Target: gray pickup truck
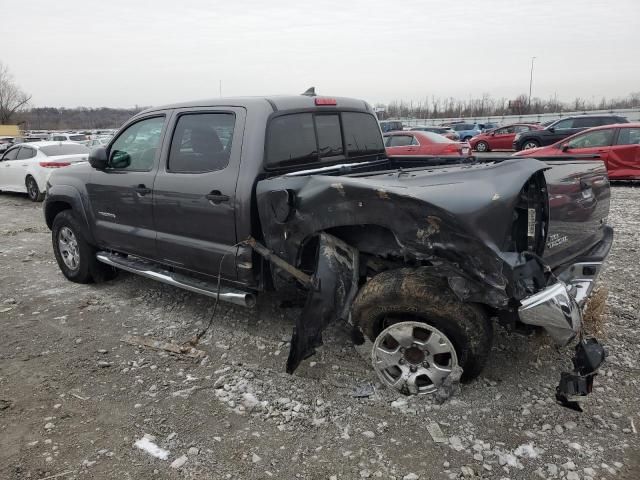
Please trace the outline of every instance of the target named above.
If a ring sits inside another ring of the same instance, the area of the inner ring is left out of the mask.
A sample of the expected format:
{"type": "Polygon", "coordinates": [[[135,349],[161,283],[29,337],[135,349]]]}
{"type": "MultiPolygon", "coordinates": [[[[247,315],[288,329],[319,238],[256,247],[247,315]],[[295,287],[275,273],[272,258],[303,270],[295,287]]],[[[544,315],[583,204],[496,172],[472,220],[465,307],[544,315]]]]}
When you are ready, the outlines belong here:
{"type": "MultiPolygon", "coordinates": [[[[274,289],[306,300],[294,330],[286,371],[291,372],[322,343],[322,330],[336,318],[350,323],[356,343],[371,342],[372,365],[383,383],[406,394],[432,394],[455,368],[467,380],[479,375],[492,348],[492,320],[525,332],[543,328],[562,346],[581,336],[581,312],[612,243],[613,231],[606,223],[610,200],[609,182],[602,162],[590,160],[480,159],[452,157],[388,157],[374,112],[368,104],[357,99],[320,97],[312,93],[296,96],[218,99],[151,108],[128,120],[105,148],[94,149],[88,163],[54,171],[49,179],[44,211],[58,265],[68,280],[81,283],[111,279],[118,268],[240,305],[252,306],[258,293],[274,289]]],[[[581,395],[591,388],[585,381],[605,356],[597,342],[580,341],[581,366],[566,378],[560,393],[581,395]]]]}

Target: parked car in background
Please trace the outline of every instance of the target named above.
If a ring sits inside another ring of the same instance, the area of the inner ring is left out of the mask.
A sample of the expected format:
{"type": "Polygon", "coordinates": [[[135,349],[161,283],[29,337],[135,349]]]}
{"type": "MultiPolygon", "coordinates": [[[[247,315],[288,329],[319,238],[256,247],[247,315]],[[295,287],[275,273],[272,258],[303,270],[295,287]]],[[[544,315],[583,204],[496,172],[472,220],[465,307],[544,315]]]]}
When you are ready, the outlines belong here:
{"type": "Polygon", "coordinates": [[[555,121],[541,130],[534,130],[517,134],[514,138],[513,143],[513,149],[517,151],[544,146],[551,145],[576,133],[594,127],[619,123],[629,123],[625,117],[614,115],[577,115],[563,118],[555,121]]]}
{"type": "Polygon", "coordinates": [[[102,147],[106,146],[109,142],[109,140],[113,137],[109,136],[108,137],[104,136],[106,137],[100,137],[89,140],[87,145],[89,148],[102,147]]]}
{"type": "Polygon", "coordinates": [[[6,151],[0,158],[0,191],[27,193],[31,201],[42,201],[45,195],[47,179],[53,169],[65,167],[75,163],[87,161],[90,150],[86,146],[73,142],[34,142],[15,145],[6,151]]]}
{"type": "Polygon", "coordinates": [[[79,133],[53,133],[50,137],[50,141],[70,141],[87,145],[89,140],[87,135],[79,133]]]}
{"type": "Polygon", "coordinates": [[[481,133],[482,129],[479,124],[475,123],[455,123],[448,125],[442,125],[451,128],[456,131],[462,141],[469,141],[473,137],[481,133]]]}
{"type": "Polygon", "coordinates": [[[22,143],[23,139],[20,137],[2,136],[4,137],[0,137],[0,153],[1,153],[7,150],[12,146],[17,143],[22,143]]]}
{"type": "Polygon", "coordinates": [[[597,155],[597,159],[604,161],[610,179],[617,180],[640,180],[640,123],[623,123],[589,129],[562,140],[550,146],[525,150],[515,153],[514,156],[521,157],[557,157],[581,155],[597,155]]]}
{"type": "Polygon", "coordinates": [[[410,129],[410,131],[426,131],[442,135],[451,140],[458,141],[460,138],[457,132],[449,127],[429,126],[417,126],[410,129]]]}
{"type": "Polygon", "coordinates": [[[453,141],[439,134],[425,131],[408,131],[406,132],[392,132],[384,135],[386,151],[388,155],[446,155],[465,156],[470,154],[470,148],[468,143],[453,141]]]}
{"type": "Polygon", "coordinates": [[[533,130],[539,130],[543,128],[537,124],[514,124],[487,131],[475,136],[469,142],[472,149],[481,152],[487,152],[493,150],[511,150],[513,147],[513,141],[517,133],[524,133],[533,130]]]}
{"type": "Polygon", "coordinates": [[[381,130],[384,133],[392,131],[401,131],[405,128],[401,121],[392,120],[388,120],[386,121],[381,121],[379,122],[381,130]]]}

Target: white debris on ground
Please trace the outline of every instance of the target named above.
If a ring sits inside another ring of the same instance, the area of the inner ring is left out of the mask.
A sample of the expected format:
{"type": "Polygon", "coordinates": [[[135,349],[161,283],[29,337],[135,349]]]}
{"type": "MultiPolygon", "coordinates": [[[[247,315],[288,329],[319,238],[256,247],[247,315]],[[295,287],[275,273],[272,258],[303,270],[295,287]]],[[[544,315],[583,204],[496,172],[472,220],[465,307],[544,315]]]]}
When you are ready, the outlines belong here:
{"type": "Polygon", "coordinates": [[[155,437],[146,435],[144,437],[136,441],[134,445],[138,448],[142,450],[159,459],[165,460],[169,457],[170,452],[160,447],[154,443],[155,437]]]}

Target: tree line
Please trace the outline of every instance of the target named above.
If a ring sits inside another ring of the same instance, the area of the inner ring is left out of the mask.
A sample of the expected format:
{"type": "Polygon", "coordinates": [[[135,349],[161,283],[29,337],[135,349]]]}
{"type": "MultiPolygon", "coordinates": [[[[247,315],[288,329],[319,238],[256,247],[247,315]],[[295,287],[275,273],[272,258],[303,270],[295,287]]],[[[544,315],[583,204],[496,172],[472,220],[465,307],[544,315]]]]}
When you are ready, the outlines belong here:
{"type": "Polygon", "coordinates": [[[532,98],[530,102],[528,96],[523,94],[512,100],[505,98],[493,98],[487,93],[478,98],[471,98],[467,100],[457,99],[453,97],[445,98],[432,97],[419,101],[396,100],[387,104],[377,103],[376,108],[384,111],[381,116],[385,118],[426,118],[481,117],[511,115],[537,114],[576,111],[605,110],[640,107],[640,91],[631,93],[623,98],[608,98],[594,99],[576,98],[570,102],[564,102],[555,97],[546,99],[532,98]]]}
{"type": "Polygon", "coordinates": [[[15,115],[14,121],[20,125],[23,130],[67,130],[90,129],[105,129],[118,128],[132,116],[147,107],[121,108],[110,108],[106,107],[96,108],[89,108],[83,107],[69,108],[39,107],[22,111],[15,115]]]}

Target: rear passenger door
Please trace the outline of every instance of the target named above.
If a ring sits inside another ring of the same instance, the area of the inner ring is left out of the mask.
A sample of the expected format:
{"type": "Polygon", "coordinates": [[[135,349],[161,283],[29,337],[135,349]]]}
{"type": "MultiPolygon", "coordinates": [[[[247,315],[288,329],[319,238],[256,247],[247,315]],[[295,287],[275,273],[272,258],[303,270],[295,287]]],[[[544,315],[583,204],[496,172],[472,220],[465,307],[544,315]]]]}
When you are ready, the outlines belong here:
{"type": "Polygon", "coordinates": [[[223,278],[234,281],[237,277],[233,247],[237,242],[235,217],[236,207],[236,187],[240,166],[242,142],[246,113],[242,107],[219,107],[217,108],[185,109],[176,111],[171,122],[169,139],[163,157],[162,165],[155,179],[153,216],[157,234],[156,242],[159,261],[190,271],[213,276],[218,274],[220,263],[225,255],[220,272],[223,278]]]}

